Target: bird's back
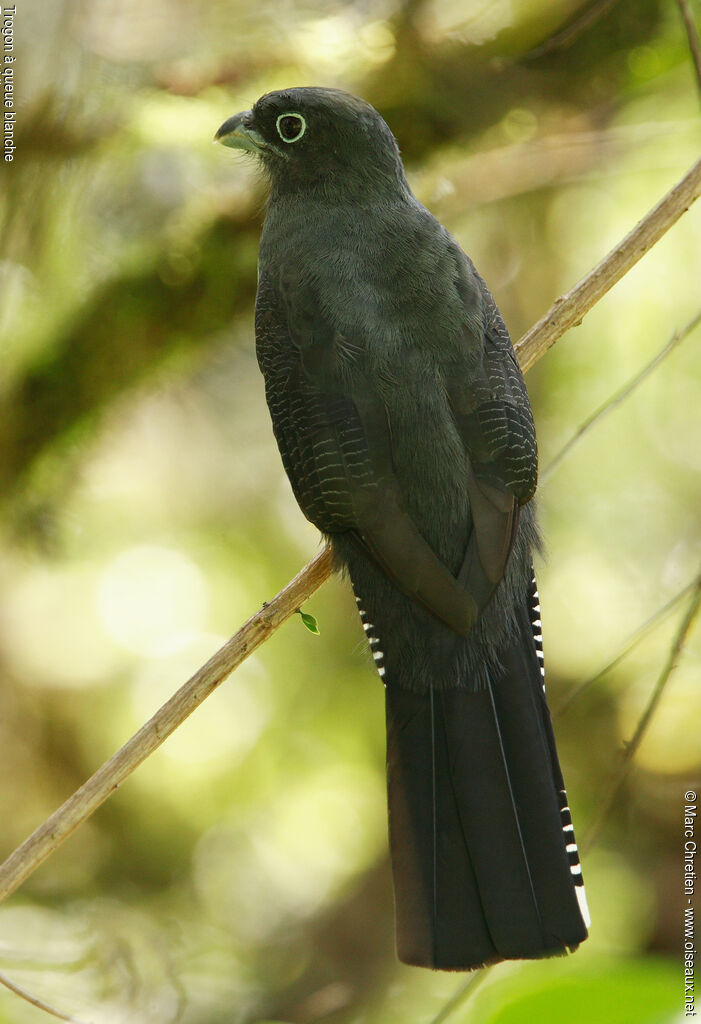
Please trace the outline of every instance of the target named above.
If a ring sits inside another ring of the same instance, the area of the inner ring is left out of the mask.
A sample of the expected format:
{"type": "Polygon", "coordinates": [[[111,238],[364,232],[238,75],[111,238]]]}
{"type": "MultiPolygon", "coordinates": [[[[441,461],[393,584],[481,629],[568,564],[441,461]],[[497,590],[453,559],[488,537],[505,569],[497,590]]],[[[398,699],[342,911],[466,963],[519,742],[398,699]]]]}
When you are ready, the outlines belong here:
{"type": "Polygon", "coordinates": [[[446,665],[438,685],[478,686],[484,682],[485,665],[493,663],[521,598],[537,535],[532,507],[523,509],[500,601],[487,608],[471,633],[458,641],[453,632],[422,607],[400,593],[357,544],[353,500],[344,477],[349,460],[365,502],[383,515],[382,475],[393,475],[409,515],[440,560],[457,575],[473,528],[466,467],[468,457],[449,398],[447,383],[459,376],[463,393],[479,387],[499,388],[499,381],[485,378],[485,359],[499,371],[491,377],[513,377],[520,388],[517,400],[525,404],[535,463],[535,439],[527,397],[508,335],[486,286],[448,232],[414,198],[372,208],[316,203],[310,212],[294,197],[269,210],[261,243],[256,319],[257,354],[266,385],[266,395],[285,468],[302,511],[332,541],[337,555],[365,594],[374,619],[391,617],[388,628],[395,636],[405,684],[415,689],[426,686],[426,663],[438,650],[446,665]],[[371,394],[387,418],[372,437],[357,411],[371,394]]]}

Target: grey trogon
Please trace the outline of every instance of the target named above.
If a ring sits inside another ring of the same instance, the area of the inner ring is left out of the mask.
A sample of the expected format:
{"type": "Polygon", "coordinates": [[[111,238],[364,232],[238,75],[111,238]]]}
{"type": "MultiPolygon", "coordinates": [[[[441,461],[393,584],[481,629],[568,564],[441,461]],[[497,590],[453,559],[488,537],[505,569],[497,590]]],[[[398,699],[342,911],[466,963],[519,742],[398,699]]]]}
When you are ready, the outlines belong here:
{"type": "Polygon", "coordinates": [[[533,501],[537,478],[537,444],[528,396],[506,327],[488,288],[456,241],[410,191],[395,137],[375,109],[359,98],[334,89],[291,88],[267,94],[218,128],[216,141],[255,154],[269,179],[270,195],[260,244],[255,322],[257,355],[276,439],[293,491],[304,514],[330,542],[338,566],[349,575],[366,636],[385,689],[390,850],[394,880],[398,957],[408,964],[464,971],[504,959],[543,957],[571,951],[587,937],[588,915],[577,848],[545,696],[540,611],[532,561],[538,538],[533,501]]]}

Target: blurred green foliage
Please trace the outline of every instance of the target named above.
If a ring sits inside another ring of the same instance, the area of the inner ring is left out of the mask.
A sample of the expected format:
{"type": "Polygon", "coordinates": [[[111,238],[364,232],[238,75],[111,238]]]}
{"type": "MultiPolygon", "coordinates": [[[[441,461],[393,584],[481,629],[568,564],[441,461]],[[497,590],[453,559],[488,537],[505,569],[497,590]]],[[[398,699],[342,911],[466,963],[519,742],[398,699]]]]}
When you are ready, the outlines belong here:
{"type": "MultiPolygon", "coordinates": [[[[614,245],[697,158],[701,136],[694,80],[679,12],[672,0],[623,0],[607,5],[565,0],[469,0],[220,2],[34,0],[17,5],[15,33],[18,114],[15,161],[2,167],[0,446],[0,816],[5,856],[123,742],[188,675],[316,550],[317,536],[296,508],[275,448],[253,350],[252,311],[264,187],[247,161],[210,145],[217,125],[270,89],[293,84],[332,84],[363,95],[383,112],[399,139],[416,193],[456,235],[492,287],[515,338],[614,245]]],[[[339,1024],[431,1021],[459,988],[460,978],[403,967],[394,960],[385,814],[383,699],[348,591],[334,579],[310,603],[321,638],[292,618],[0,910],[0,971],[63,1011],[93,1022],[248,1024],[266,1019],[339,1024]]],[[[681,344],[624,404],[592,430],[543,484],[539,498],[549,557],[539,570],[552,708],[617,654],[632,633],[694,578],[701,564],[698,330],[681,344]]],[[[589,942],[567,960],[499,966],[450,1020],[668,1022],[683,1010],[681,919],[683,794],[701,783],[698,630],[684,652],[603,833],[583,860],[594,924],[589,942]]],[[[583,421],[700,310],[701,221],[694,210],[529,375],[544,467],[583,421]]],[[[614,667],[555,718],[578,836],[585,836],[662,667],[685,606],[680,602],[614,667]]],[[[38,1021],[42,1013],[0,990],[0,1024],[38,1021]]]]}

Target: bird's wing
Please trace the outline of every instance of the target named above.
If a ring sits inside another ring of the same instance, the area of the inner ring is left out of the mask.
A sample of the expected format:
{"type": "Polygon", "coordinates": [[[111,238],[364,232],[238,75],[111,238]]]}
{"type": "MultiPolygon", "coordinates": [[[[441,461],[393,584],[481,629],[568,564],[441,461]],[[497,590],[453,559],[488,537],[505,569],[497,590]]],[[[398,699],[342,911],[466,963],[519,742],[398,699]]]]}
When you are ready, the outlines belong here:
{"type": "Polygon", "coordinates": [[[537,448],[534,424],[525,384],[504,322],[490,293],[475,271],[483,302],[483,345],[477,364],[471,363],[468,372],[462,363],[444,365],[444,380],[455,422],[468,455],[468,483],[473,529],[459,578],[462,585],[479,596],[480,606],[486,602],[503,575],[518,523],[519,508],[533,497],[537,481],[537,448]]]}
{"type": "MultiPolygon", "coordinates": [[[[256,310],[257,355],[265,380],[267,401],[283,463],[298,502],[307,517],[325,534],[350,531],[401,591],[419,602],[458,634],[468,633],[478,615],[479,605],[434,553],[408,514],[393,469],[390,431],[385,406],[370,381],[367,387],[344,386],[344,366],[351,367],[358,354],[352,343],[330,327],[315,297],[295,280],[293,288],[277,275],[260,272],[256,310]]],[[[357,372],[348,372],[348,381],[359,378],[357,372]]]]}

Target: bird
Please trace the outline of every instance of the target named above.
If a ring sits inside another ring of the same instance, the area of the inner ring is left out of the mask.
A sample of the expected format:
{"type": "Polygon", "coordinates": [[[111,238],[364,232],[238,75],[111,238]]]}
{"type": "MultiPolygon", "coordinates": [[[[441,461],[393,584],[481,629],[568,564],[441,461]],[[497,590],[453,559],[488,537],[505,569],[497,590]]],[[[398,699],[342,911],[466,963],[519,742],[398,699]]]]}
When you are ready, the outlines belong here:
{"type": "Polygon", "coordinates": [[[297,503],[331,546],[335,568],[349,577],[370,651],[385,690],[387,796],[398,959],[407,964],[441,970],[471,970],[503,960],[541,958],[573,952],[588,935],[589,919],[579,856],[545,694],[540,603],[532,564],[541,544],[534,502],[538,457],[532,410],[510,337],[489,289],[459,244],[410,190],[397,141],[382,116],[366,101],[336,88],[297,87],[267,92],[252,107],[225,120],[213,141],[254,155],[268,184],[268,199],[259,248],[255,325],[256,352],[277,445],[297,503]]]}

